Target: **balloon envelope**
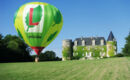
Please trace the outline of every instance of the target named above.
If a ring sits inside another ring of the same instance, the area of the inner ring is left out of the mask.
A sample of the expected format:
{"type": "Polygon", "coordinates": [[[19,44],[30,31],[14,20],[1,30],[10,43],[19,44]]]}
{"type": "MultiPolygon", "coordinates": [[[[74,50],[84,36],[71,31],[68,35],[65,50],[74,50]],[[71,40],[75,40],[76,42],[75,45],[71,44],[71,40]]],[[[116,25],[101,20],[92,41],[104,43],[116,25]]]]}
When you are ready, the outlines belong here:
{"type": "Polygon", "coordinates": [[[30,2],[32,3],[28,3],[21,6],[17,11],[14,18],[14,24],[17,31],[20,37],[35,51],[37,55],[39,55],[43,48],[44,48],[52,42],[56,37],[59,33],[62,27],[63,23],[63,19],[61,14],[59,10],[55,7],[49,4],[41,2],[30,2]]]}

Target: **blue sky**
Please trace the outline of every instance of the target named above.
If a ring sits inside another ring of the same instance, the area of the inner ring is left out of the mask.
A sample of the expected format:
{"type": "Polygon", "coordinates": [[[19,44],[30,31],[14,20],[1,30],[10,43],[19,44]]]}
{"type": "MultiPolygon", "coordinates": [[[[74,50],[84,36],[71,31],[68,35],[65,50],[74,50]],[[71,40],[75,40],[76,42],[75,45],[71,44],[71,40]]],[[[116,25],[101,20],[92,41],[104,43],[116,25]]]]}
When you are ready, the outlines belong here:
{"type": "Polygon", "coordinates": [[[13,20],[14,14],[19,7],[24,4],[30,2],[36,2],[34,1],[45,2],[51,4],[57,7],[61,12],[63,16],[64,22],[63,27],[60,33],[56,39],[48,46],[42,51],[51,50],[55,51],[57,55],[61,57],[62,55],[62,40],[66,39],[70,39],[74,40],[75,38],[80,37],[101,36],[105,37],[106,40],[108,36],[110,31],[112,31],[118,43],[118,52],[120,52],[125,43],[125,38],[128,34],[130,30],[130,0],[1,0],[0,7],[0,24],[1,22],[0,30],[0,34],[1,32],[4,36],[8,34],[17,35],[17,33],[14,27],[13,20]]]}

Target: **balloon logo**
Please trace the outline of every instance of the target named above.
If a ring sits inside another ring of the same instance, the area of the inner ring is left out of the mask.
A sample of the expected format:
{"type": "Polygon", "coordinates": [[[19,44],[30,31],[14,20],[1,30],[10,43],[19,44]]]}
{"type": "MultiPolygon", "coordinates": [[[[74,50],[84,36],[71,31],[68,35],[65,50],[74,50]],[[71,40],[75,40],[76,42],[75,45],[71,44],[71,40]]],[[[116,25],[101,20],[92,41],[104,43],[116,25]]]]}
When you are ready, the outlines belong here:
{"type": "Polygon", "coordinates": [[[55,7],[49,4],[41,2],[32,2],[21,6],[17,11],[14,18],[14,25],[18,33],[18,34],[25,42],[26,43],[35,51],[37,55],[39,55],[43,48],[44,48],[50,44],[56,37],[58,35],[62,28],[63,23],[63,19],[62,15],[59,10],[55,7]]]}

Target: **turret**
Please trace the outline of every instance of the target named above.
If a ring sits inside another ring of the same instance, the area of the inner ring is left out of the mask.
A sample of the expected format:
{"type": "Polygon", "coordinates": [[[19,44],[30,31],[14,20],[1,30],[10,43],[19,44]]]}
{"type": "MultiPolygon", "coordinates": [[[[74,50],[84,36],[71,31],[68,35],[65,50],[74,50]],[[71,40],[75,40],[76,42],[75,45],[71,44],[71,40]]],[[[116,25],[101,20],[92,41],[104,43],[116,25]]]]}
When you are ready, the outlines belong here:
{"type": "Polygon", "coordinates": [[[70,40],[63,40],[62,43],[62,59],[63,61],[67,60],[71,60],[73,55],[72,56],[73,49],[73,45],[72,40],[68,39],[70,40]]]}
{"type": "Polygon", "coordinates": [[[115,55],[116,55],[117,51],[117,42],[112,32],[113,31],[111,31],[108,37],[107,42],[107,57],[111,57],[115,55]]]}

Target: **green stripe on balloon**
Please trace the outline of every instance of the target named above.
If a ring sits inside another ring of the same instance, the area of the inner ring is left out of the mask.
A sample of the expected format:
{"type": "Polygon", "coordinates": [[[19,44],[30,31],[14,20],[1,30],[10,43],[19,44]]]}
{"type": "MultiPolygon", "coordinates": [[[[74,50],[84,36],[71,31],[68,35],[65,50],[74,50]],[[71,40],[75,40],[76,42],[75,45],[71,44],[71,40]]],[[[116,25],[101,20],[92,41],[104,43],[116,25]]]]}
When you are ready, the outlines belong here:
{"type": "Polygon", "coordinates": [[[54,16],[54,20],[56,24],[59,24],[60,23],[62,18],[60,17],[62,17],[60,11],[55,8],[56,10],[54,16]]]}
{"type": "Polygon", "coordinates": [[[17,29],[18,34],[21,39],[23,40],[23,38],[19,30],[17,29]]]}
{"type": "Polygon", "coordinates": [[[49,38],[47,40],[48,42],[52,40],[53,38],[54,40],[54,38],[58,32],[57,30],[56,32],[55,32],[49,36],[49,38]]]}
{"type": "Polygon", "coordinates": [[[42,40],[44,40],[45,35],[46,35],[53,23],[54,18],[53,17],[53,12],[51,11],[54,11],[50,8],[54,7],[49,4],[47,5],[45,5],[44,8],[44,22],[42,36],[42,40]]]}

